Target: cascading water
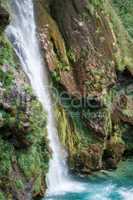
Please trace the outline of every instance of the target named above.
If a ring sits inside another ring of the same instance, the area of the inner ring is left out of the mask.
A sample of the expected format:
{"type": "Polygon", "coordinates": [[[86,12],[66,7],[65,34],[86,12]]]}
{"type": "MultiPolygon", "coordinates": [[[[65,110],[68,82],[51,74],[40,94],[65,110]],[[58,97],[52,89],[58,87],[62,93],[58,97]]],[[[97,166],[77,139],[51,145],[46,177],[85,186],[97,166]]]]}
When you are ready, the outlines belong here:
{"type": "Polygon", "coordinates": [[[8,27],[6,31],[8,37],[12,43],[16,52],[16,53],[20,60],[21,64],[31,83],[33,90],[47,112],[48,117],[47,124],[48,137],[50,142],[50,146],[53,152],[53,155],[49,165],[49,171],[47,176],[48,194],[64,191],[68,191],[73,189],[74,185],[78,188],[78,184],[70,180],[66,163],[66,154],[59,141],[56,125],[54,117],[54,113],[52,107],[52,103],[50,95],[50,91],[47,86],[49,85],[47,75],[47,71],[40,52],[39,45],[36,34],[36,27],[34,15],[34,11],[33,4],[32,0],[11,0],[11,9],[13,14],[11,23],[8,27]]]}

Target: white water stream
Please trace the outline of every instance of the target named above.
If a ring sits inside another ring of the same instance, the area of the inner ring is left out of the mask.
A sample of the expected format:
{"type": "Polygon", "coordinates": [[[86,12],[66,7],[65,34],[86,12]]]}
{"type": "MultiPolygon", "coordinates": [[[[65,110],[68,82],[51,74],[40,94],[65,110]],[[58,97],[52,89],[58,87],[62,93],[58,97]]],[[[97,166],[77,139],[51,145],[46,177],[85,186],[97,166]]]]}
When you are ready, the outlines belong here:
{"type": "Polygon", "coordinates": [[[84,188],[78,183],[72,181],[68,174],[68,171],[66,161],[66,153],[62,147],[59,140],[52,105],[52,101],[50,95],[50,91],[48,87],[49,85],[47,71],[45,64],[41,56],[39,45],[36,34],[36,27],[34,13],[34,9],[32,0],[11,0],[12,19],[11,23],[8,27],[6,31],[8,37],[12,43],[16,52],[17,56],[18,56],[22,66],[30,81],[33,89],[36,95],[42,104],[44,109],[47,113],[47,125],[48,137],[53,154],[49,164],[49,171],[47,177],[48,194],[55,193],[65,192],[73,190],[81,191],[84,188]]]}

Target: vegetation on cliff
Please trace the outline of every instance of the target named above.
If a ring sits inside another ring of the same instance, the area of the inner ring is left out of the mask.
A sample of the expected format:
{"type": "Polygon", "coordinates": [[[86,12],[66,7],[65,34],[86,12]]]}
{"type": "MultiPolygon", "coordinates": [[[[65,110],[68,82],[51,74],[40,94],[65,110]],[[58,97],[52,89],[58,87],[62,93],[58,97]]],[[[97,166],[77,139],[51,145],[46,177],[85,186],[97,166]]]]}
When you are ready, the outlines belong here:
{"type": "Polygon", "coordinates": [[[36,98],[33,93],[28,80],[21,68],[17,58],[10,43],[6,37],[4,31],[9,22],[9,15],[7,11],[2,7],[0,7],[0,148],[0,200],[9,199],[11,200],[16,199],[29,199],[30,195],[33,194],[33,196],[42,195],[44,194],[46,187],[45,180],[45,176],[47,172],[48,166],[49,155],[48,150],[48,146],[46,126],[47,120],[46,114],[43,110],[41,105],[36,98]]]}
{"type": "Polygon", "coordinates": [[[132,38],[133,36],[133,19],[132,15],[133,11],[133,4],[132,0],[126,0],[128,1],[120,0],[114,0],[112,1],[114,6],[114,7],[118,13],[118,14],[121,18],[124,25],[131,36],[132,38]]]}
{"type": "MultiPolygon", "coordinates": [[[[56,100],[58,99],[58,105],[56,109],[59,133],[62,142],[69,152],[68,160],[71,168],[77,172],[87,174],[94,170],[102,168],[116,168],[117,164],[122,158],[122,156],[132,151],[132,146],[129,137],[128,131],[132,125],[132,115],[129,111],[132,106],[132,79],[133,69],[132,65],[133,61],[132,59],[133,45],[130,35],[129,27],[132,28],[131,23],[125,24],[126,16],[119,14],[124,7],[118,9],[120,1],[110,1],[102,0],[90,1],[70,0],[46,1],[45,4],[41,0],[37,2],[38,10],[37,15],[38,27],[40,34],[40,39],[45,58],[50,71],[54,86],[57,90],[56,100]],[[129,34],[124,26],[128,28],[129,34]],[[41,6],[41,15],[39,10],[41,6]]],[[[124,3],[125,8],[129,9],[130,0],[129,0],[126,7],[124,3]]],[[[130,132],[130,139],[132,137],[130,132]]]]}

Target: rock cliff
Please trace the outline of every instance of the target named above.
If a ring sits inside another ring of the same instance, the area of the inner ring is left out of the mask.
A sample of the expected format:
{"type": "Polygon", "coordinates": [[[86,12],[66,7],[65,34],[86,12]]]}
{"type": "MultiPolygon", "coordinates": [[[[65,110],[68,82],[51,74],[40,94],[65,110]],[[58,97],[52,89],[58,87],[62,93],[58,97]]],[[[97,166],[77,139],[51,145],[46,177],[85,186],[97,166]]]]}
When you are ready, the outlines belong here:
{"type": "MultiPolygon", "coordinates": [[[[121,0],[53,0],[34,0],[38,36],[43,56],[48,68],[53,90],[53,98],[55,103],[55,111],[59,136],[62,143],[68,152],[68,165],[73,172],[79,174],[88,175],[94,171],[102,169],[115,169],[120,160],[133,155],[133,64],[132,15],[132,0],[128,0],[128,4],[120,7],[121,0]]],[[[33,93],[28,79],[22,70],[17,57],[13,49],[4,32],[10,21],[11,14],[8,10],[8,1],[1,0],[0,3],[0,147],[0,200],[29,199],[38,197],[44,194],[46,189],[45,177],[48,169],[49,152],[46,127],[47,117],[38,101],[33,93]]]]}
{"type": "MultiPolygon", "coordinates": [[[[82,0],[59,0],[43,1],[41,0],[36,2],[36,17],[38,25],[38,29],[41,46],[44,57],[48,66],[55,92],[55,98],[57,102],[56,110],[59,134],[63,145],[66,147],[69,153],[68,160],[71,169],[77,173],[90,174],[92,171],[104,168],[108,169],[117,167],[118,162],[122,159],[124,155],[129,155],[132,151],[132,110],[133,102],[132,95],[133,81],[132,77],[133,73],[133,61],[132,57],[133,51],[133,44],[132,39],[123,24],[122,19],[118,16],[119,12],[115,1],[98,0],[94,1],[82,0]]],[[[131,27],[131,22],[127,25],[131,27]]]]}

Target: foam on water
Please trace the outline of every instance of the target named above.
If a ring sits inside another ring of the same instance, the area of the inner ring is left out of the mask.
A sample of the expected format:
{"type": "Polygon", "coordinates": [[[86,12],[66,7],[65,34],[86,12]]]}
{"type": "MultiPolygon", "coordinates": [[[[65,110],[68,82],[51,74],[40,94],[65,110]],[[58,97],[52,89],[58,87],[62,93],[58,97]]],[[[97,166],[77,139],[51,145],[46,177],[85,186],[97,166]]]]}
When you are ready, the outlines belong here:
{"type": "Polygon", "coordinates": [[[80,185],[81,186],[82,185],[84,190],[80,191],[79,189],[79,192],[75,191],[75,188],[72,188],[71,193],[69,189],[69,191],[65,193],[53,194],[53,196],[49,196],[43,199],[48,200],[133,200],[133,179],[132,172],[133,160],[127,160],[126,162],[122,162],[118,169],[115,171],[106,171],[97,173],[93,176],[91,176],[87,179],[79,179],[80,185]]]}
{"type": "Polygon", "coordinates": [[[124,188],[121,188],[119,191],[120,196],[121,194],[122,200],[133,200],[133,188],[128,190],[124,188]]]}
{"type": "Polygon", "coordinates": [[[69,180],[71,181],[62,182],[62,184],[58,186],[56,186],[49,194],[49,190],[47,194],[48,196],[51,195],[49,196],[54,195],[60,195],[58,194],[62,195],[68,193],[73,193],[74,190],[76,194],[77,193],[85,192],[87,189],[87,184],[79,182],[73,181],[75,180],[69,180]]]}
{"type": "Polygon", "coordinates": [[[109,197],[113,190],[114,190],[115,187],[116,186],[110,183],[109,184],[105,186],[103,185],[99,186],[101,185],[97,185],[93,187],[92,186],[92,190],[90,194],[89,192],[88,199],[86,199],[87,200],[89,199],[94,200],[102,200],[100,199],[105,200],[110,200],[110,199],[109,197]]]}

